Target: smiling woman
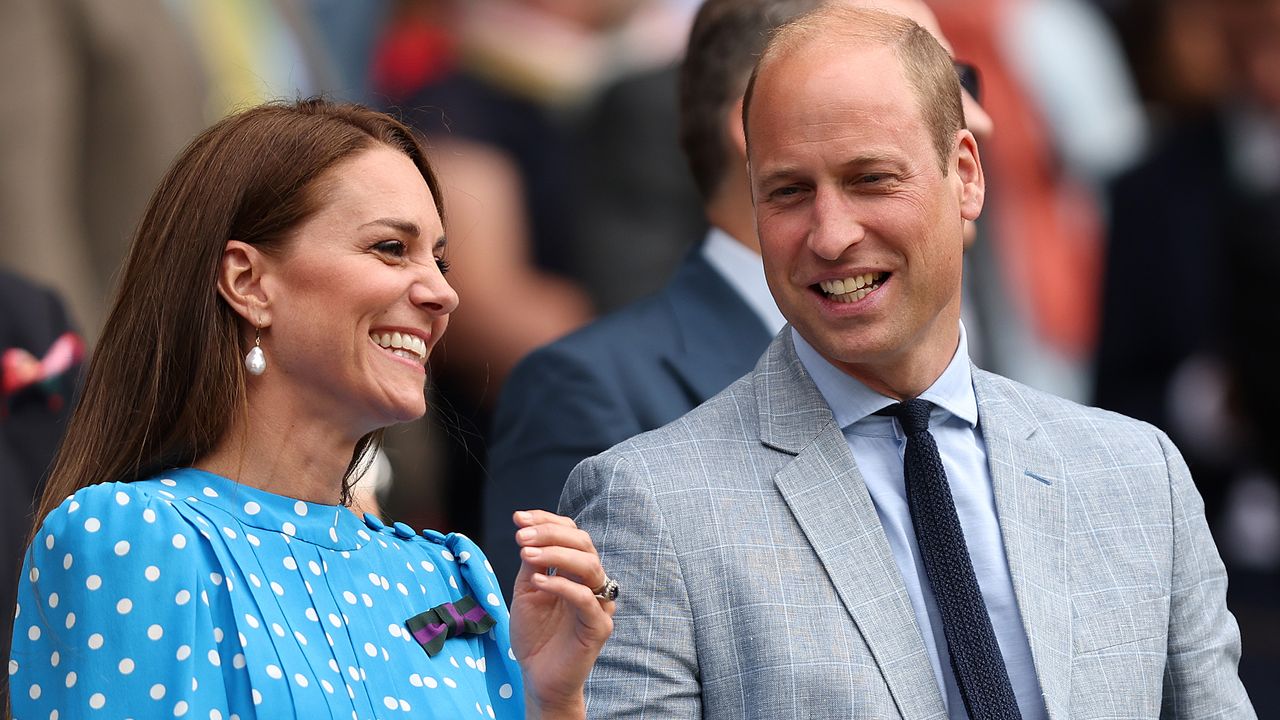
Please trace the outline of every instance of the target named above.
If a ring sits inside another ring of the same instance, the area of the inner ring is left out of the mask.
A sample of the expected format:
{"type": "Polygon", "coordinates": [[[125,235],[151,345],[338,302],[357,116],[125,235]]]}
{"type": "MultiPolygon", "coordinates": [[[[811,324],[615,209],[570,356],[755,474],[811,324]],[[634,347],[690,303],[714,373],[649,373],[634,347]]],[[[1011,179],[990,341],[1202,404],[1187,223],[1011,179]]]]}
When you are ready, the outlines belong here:
{"type": "Polygon", "coordinates": [[[612,627],[613,596],[590,589],[610,586],[590,538],[566,519],[540,511],[516,513],[523,563],[509,615],[484,553],[466,538],[358,517],[344,508],[350,480],[376,447],[379,429],[424,414],[425,365],[459,300],[443,275],[448,269],[440,188],[417,140],[397,120],[364,107],[314,100],[249,109],[212,126],[188,147],[156,190],[135,238],[116,298],[40,507],[21,582],[9,676],[15,717],[76,717],[95,709],[114,717],[374,717],[391,712],[449,718],[476,711],[495,717],[584,717],[582,683],[612,627]]]}

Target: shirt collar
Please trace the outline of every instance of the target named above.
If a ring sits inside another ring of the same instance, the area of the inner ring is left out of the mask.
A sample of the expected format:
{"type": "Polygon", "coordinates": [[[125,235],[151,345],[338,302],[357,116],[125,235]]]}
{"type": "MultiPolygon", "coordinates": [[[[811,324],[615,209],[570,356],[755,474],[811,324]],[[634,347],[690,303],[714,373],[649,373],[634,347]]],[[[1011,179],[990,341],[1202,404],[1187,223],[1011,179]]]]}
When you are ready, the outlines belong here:
{"type": "Polygon", "coordinates": [[[765,277],[761,257],[720,229],[712,226],[700,251],[703,257],[743,300],[760,319],[771,335],[778,333],[786,323],[770,292],[765,277]]]}
{"type": "MultiPolygon", "coordinates": [[[[791,330],[796,354],[829,406],[836,421],[842,429],[860,421],[876,412],[898,401],[875,392],[825,359],[793,328],[791,330]]],[[[932,403],[937,407],[975,427],[978,420],[976,396],[973,388],[971,365],[967,347],[967,335],[961,322],[958,347],[951,361],[941,375],[919,397],[932,403]]]]}

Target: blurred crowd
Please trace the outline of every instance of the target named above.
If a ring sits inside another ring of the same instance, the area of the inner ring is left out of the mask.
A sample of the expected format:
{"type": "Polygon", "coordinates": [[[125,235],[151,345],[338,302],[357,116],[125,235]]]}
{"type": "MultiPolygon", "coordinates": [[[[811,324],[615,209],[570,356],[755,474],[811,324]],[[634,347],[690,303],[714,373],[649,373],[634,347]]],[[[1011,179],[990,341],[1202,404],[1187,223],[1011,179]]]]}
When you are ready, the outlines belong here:
{"type": "MultiPolygon", "coordinates": [[[[22,349],[38,362],[74,327],[91,353],[133,225],[158,177],[187,139],[228,111],[267,100],[323,94],[396,111],[424,134],[446,187],[451,275],[462,302],[432,362],[431,411],[426,419],[388,432],[386,451],[393,478],[381,505],[398,520],[479,536],[488,423],[507,373],[530,351],[660,287],[706,232],[706,219],[678,143],[675,71],[697,0],[4,0],[0,19],[0,265],[39,285],[0,275],[0,351],[22,349]],[[62,297],[69,319],[31,309],[47,288],[62,297]]],[[[959,58],[979,68],[983,104],[999,131],[980,147],[991,191],[967,265],[965,322],[971,351],[978,365],[1051,392],[1147,420],[1168,432],[1188,457],[1233,581],[1231,601],[1244,637],[1243,675],[1261,717],[1280,712],[1273,681],[1280,664],[1280,388],[1275,362],[1280,279],[1280,0],[929,0],[959,58]]],[[[7,492],[30,498],[43,469],[28,458],[32,422],[54,437],[67,410],[66,388],[46,382],[15,384],[6,354],[0,466],[7,492]]]]}

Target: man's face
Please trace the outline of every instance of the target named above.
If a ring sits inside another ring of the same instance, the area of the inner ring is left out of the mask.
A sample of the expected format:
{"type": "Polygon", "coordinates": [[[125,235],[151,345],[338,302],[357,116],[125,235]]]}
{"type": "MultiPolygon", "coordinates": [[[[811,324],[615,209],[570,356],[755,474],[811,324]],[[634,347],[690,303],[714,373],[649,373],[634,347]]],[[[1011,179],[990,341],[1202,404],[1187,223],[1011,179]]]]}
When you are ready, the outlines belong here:
{"type": "Polygon", "coordinates": [[[981,210],[983,186],[976,146],[969,131],[961,131],[945,177],[916,99],[892,49],[861,46],[820,47],[811,45],[773,63],[757,79],[748,128],[749,163],[758,231],[768,283],[782,314],[824,357],[878,391],[901,397],[921,373],[940,372],[954,353],[958,339],[963,221],[975,219],[981,210]]]}

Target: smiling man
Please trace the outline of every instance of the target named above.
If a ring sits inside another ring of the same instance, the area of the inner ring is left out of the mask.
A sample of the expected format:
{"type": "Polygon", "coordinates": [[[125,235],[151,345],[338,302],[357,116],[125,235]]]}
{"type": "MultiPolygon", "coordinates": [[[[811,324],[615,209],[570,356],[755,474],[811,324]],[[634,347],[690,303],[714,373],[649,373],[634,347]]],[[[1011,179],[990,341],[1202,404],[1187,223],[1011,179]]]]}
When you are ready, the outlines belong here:
{"type": "Polygon", "coordinates": [[[1164,435],[1148,425],[1047,395],[971,366],[959,313],[965,228],[982,210],[985,187],[978,148],[964,121],[959,86],[946,51],[924,29],[899,16],[829,5],[782,27],[764,50],[744,100],[744,126],[758,233],[769,289],[790,326],[771,343],[755,370],[685,417],[582,463],[569,479],[560,507],[591,533],[622,590],[614,632],[587,686],[590,717],[741,718],[1254,718],[1236,672],[1240,636],[1225,603],[1226,578],[1185,463],[1164,435]]]}
{"type": "MultiPolygon", "coordinates": [[[[698,10],[680,72],[681,143],[700,191],[711,230],[659,294],[633,304],[531,354],[515,370],[503,388],[494,423],[484,507],[489,554],[498,577],[510,586],[520,563],[510,531],[512,512],[525,507],[555,507],[571,469],[580,461],[643,432],[665,425],[718,393],[751,368],[786,321],[770,295],[759,254],[741,119],[742,94],[769,33],[781,24],[822,4],[819,0],[705,0],[698,10]]],[[[949,47],[932,12],[922,0],[840,0],[844,5],[880,9],[912,19],[949,47]]],[[[967,126],[981,142],[992,134],[993,123],[972,94],[961,95],[967,126]]],[[[971,240],[977,226],[966,226],[966,240],[971,240]]]]}

